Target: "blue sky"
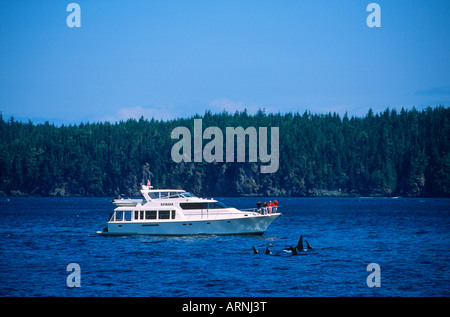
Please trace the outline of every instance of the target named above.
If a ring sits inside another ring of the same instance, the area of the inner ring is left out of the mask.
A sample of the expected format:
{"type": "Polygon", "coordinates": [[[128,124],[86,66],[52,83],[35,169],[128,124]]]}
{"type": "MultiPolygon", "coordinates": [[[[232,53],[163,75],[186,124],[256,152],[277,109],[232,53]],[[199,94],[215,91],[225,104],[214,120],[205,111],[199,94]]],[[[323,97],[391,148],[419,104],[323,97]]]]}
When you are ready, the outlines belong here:
{"type": "Polygon", "coordinates": [[[370,107],[376,112],[392,109],[433,106],[450,104],[450,1],[377,1],[381,8],[381,28],[369,28],[366,23],[368,0],[254,1],[250,0],[118,1],[83,0],[75,1],[0,1],[0,111],[5,119],[11,116],[24,121],[66,123],[122,120],[143,115],[148,118],[167,119],[202,114],[208,109],[214,112],[242,110],[246,107],[251,114],[264,107],[267,112],[305,112],[319,113],[336,112],[364,116],[370,107]],[[81,28],[68,28],[66,6],[72,2],[79,3],[81,10],[81,28]]]}

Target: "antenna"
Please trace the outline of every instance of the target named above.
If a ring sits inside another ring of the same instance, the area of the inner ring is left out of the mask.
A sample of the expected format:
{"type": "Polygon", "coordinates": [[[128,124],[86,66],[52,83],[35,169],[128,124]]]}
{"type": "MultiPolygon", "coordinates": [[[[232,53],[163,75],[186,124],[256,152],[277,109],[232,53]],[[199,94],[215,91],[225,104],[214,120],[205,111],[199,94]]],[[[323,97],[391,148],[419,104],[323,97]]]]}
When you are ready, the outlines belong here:
{"type": "Polygon", "coordinates": [[[152,186],[151,185],[151,177],[154,176],[150,170],[150,166],[149,163],[145,163],[143,166],[142,173],[142,188],[145,189],[150,189],[154,187],[152,186]]]}

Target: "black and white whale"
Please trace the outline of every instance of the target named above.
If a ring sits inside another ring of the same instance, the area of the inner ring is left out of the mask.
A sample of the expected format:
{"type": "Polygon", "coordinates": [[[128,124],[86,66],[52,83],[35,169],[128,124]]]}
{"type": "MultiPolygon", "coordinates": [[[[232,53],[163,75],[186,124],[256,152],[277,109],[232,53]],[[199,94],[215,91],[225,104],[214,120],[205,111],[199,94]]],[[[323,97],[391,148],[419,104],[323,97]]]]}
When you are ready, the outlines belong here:
{"type": "MultiPolygon", "coordinates": [[[[264,254],[268,255],[272,255],[273,254],[269,249],[267,246],[264,254]]],[[[252,245],[253,254],[259,254],[259,251],[253,246],[252,245]]]]}
{"type": "MultiPolygon", "coordinates": [[[[269,246],[268,248],[267,246],[264,254],[269,255],[273,255],[273,253],[269,250],[269,246]]],[[[259,251],[253,246],[252,245],[253,254],[259,254],[259,251]]]]}
{"type": "Polygon", "coordinates": [[[305,241],[306,245],[306,250],[303,246],[303,236],[301,235],[297,244],[296,247],[289,246],[291,247],[288,248],[283,250],[290,250],[292,253],[292,255],[299,255],[299,252],[305,252],[312,249],[312,246],[307,242],[309,241],[305,241]]]}
{"type": "MultiPolygon", "coordinates": [[[[281,249],[284,251],[291,251],[292,255],[298,255],[309,250],[313,249],[311,245],[305,240],[306,245],[306,249],[304,248],[303,243],[303,235],[301,235],[297,244],[295,247],[291,246],[288,248],[281,249]]],[[[273,252],[272,253],[269,249],[267,246],[264,254],[269,255],[279,255],[277,251],[273,252]]],[[[259,251],[253,246],[252,245],[253,253],[254,254],[259,254],[259,251]]]]}
{"type": "Polygon", "coordinates": [[[303,236],[301,235],[298,242],[296,247],[297,251],[301,251],[305,250],[303,248],[303,236]]]}
{"type": "Polygon", "coordinates": [[[307,249],[304,249],[303,244],[303,236],[301,235],[297,245],[297,247],[296,245],[297,251],[304,251],[311,250],[312,248],[310,244],[309,245],[308,241],[305,241],[306,245],[307,245],[307,249]]]}
{"type": "MultiPolygon", "coordinates": [[[[277,252],[271,252],[269,249],[269,247],[266,247],[264,254],[267,255],[277,255],[277,252]]],[[[257,250],[254,246],[253,246],[252,245],[253,254],[259,254],[258,248],[257,250]]]]}
{"type": "Polygon", "coordinates": [[[298,252],[296,247],[294,247],[290,246],[287,250],[290,250],[292,253],[292,255],[298,255],[298,252]]]}

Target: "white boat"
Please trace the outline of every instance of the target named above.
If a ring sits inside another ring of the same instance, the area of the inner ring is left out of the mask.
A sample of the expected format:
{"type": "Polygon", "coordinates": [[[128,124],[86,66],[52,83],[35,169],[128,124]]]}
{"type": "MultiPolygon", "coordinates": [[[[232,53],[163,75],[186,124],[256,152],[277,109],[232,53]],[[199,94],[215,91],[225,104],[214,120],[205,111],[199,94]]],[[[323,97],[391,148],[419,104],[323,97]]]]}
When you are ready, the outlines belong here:
{"type": "Polygon", "coordinates": [[[206,234],[223,235],[246,234],[263,234],[270,224],[281,215],[275,207],[272,213],[268,210],[264,212],[256,209],[239,210],[233,207],[228,206],[212,198],[199,198],[184,190],[168,189],[154,189],[149,185],[142,185],[141,192],[144,198],[143,200],[135,199],[116,199],[111,202],[117,205],[105,228],[97,233],[107,235],[195,235],[206,234]]]}

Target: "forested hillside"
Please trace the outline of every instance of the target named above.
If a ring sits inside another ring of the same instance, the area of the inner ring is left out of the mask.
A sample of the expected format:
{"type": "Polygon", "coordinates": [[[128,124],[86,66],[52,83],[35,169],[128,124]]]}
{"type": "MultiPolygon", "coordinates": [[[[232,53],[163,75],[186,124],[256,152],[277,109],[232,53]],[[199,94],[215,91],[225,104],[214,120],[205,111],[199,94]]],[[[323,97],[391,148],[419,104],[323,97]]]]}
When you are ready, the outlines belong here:
{"type": "Polygon", "coordinates": [[[193,118],[164,121],[142,119],[116,123],[87,123],[58,127],[48,123],[39,124],[16,122],[14,118],[4,119],[0,114],[0,195],[95,196],[137,195],[140,183],[151,176],[152,184],[158,188],[182,188],[202,196],[246,195],[288,196],[369,195],[392,196],[450,196],[450,108],[440,106],[423,110],[388,110],[375,114],[370,109],[366,117],[341,117],[336,114],[314,114],[308,113],[267,114],[260,110],[255,116],[244,112],[214,114],[207,112],[202,116],[204,129],[210,126],[217,126],[225,132],[225,127],[279,127],[279,141],[280,151],[278,172],[271,174],[261,174],[259,167],[260,163],[214,163],[199,162],[193,163],[174,163],[171,157],[171,148],[178,140],[171,140],[171,130],[181,125],[193,130],[193,118]]]}

